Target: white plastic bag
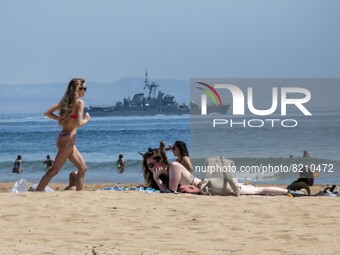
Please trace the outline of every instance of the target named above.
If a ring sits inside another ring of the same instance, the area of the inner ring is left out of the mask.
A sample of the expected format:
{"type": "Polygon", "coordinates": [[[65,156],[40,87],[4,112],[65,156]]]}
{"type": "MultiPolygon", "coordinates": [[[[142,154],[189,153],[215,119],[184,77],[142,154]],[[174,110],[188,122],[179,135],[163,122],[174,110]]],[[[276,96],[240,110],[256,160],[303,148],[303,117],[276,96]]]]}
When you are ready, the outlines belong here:
{"type": "Polygon", "coordinates": [[[16,182],[15,183],[11,190],[11,192],[18,193],[24,192],[28,192],[29,188],[28,182],[24,179],[22,179],[16,182]]]}
{"type": "MultiPolygon", "coordinates": [[[[48,186],[46,186],[44,190],[46,192],[54,192],[55,190],[48,186]]],[[[32,187],[33,190],[35,191],[38,185],[39,184],[33,184],[32,187]]]]}
{"type": "MultiPolygon", "coordinates": [[[[23,179],[16,182],[15,183],[11,190],[11,192],[17,193],[28,192],[29,190],[29,186],[28,182],[24,179],[23,179]]],[[[47,192],[54,192],[55,190],[48,186],[46,186],[44,191],[47,192]]],[[[32,187],[32,191],[35,191],[38,185],[39,184],[33,184],[32,187]]]]}

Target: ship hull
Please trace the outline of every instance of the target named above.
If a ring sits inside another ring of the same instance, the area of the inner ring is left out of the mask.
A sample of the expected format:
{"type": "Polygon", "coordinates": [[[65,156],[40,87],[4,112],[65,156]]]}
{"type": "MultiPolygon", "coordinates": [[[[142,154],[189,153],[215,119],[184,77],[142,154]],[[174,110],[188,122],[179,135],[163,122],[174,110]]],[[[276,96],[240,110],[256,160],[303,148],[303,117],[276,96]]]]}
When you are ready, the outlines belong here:
{"type": "MultiPolygon", "coordinates": [[[[201,115],[201,108],[193,108],[189,109],[189,108],[180,109],[173,107],[157,107],[153,108],[143,107],[129,107],[127,108],[122,108],[117,110],[115,109],[109,110],[105,110],[95,109],[97,110],[85,109],[90,115],[95,117],[97,116],[101,117],[110,116],[145,116],[166,115],[184,115],[188,114],[193,115],[201,115]]],[[[207,114],[227,114],[230,107],[230,105],[220,105],[216,106],[207,106],[207,114]]]]}
{"type": "MultiPolygon", "coordinates": [[[[228,111],[230,107],[229,103],[228,105],[218,105],[214,106],[214,105],[207,106],[207,114],[227,114],[228,111]]],[[[200,115],[201,113],[201,108],[199,107],[197,108],[191,108],[190,110],[190,114],[193,115],[200,115]]]]}
{"type": "Polygon", "coordinates": [[[166,115],[181,115],[190,114],[190,110],[188,109],[178,109],[164,107],[149,108],[145,107],[146,108],[137,108],[139,109],[129,108],[116,110],[108,111],[94,111],[88,110],[88,111],[90,115],[95,117],[97,116],[101,117],[110,116],[145,116],[166,115]]]}

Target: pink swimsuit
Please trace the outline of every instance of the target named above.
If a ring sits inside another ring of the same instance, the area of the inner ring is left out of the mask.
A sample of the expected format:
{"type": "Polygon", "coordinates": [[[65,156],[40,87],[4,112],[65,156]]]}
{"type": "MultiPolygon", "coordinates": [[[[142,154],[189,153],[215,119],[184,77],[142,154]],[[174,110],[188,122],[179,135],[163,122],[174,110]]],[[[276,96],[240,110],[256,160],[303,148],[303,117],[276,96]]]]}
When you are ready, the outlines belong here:
{"type": "MultiPolygon", "coordinates": [[[[58,137],[58,139],[63,136],[67,136],[71,138],[72,139],[74,137],[76,137],[76,133],[74,133],[62,130],[59,134],[58,137]]],[[[71,115],[70,118],[74,119],[78,119],[78,115],[71,115]]],[[[67,146],[69,144],[68,142],[67,146]]]]}

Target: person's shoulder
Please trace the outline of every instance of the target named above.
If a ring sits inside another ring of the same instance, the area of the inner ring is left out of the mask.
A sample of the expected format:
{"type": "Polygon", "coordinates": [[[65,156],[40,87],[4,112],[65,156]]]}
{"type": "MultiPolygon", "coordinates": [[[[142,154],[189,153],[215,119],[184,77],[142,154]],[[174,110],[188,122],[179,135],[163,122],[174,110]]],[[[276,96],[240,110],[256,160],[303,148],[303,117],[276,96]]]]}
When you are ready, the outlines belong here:
{"type": "Polygon", "coordinates": [[[77,100],[77,104],[84,104],[84,101],[83,100],[78,98],[77,100]]]}
{"type": "Polygon", "coordinates": [[[178,167],[178,166],[182,166],[180,163],[175,161],[176,162],[169,162],[169,166],[178,167]]]}
{"type": "Polygon", "coordinates": [[[76,104],[76,109],[80,109],[84,108],[85,103],[84,102],[82,99],[77,99],[76,104]]]}
{"type": "Polygon", "coordinates": [[[188,165],[188,168],[191,164],[191,162],[190,157],[186,156],[184,156],[181,161],[182,165],[183,163],[188,165]]]}
{"type": "Polygon", "coordinates": [[[183,160],[190,161],[190,157],[188,156],[183,156],[183,160]]]}

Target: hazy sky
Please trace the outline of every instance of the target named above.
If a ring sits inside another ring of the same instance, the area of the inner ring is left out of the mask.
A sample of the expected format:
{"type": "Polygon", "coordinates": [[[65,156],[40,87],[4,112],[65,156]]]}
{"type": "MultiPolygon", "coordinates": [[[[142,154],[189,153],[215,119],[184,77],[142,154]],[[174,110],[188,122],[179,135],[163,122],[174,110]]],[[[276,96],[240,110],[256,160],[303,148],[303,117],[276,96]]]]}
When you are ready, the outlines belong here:
{"type": "Polygon", "coordinates": [[[49,1],[33,0],[0,0],[0,84],[65,82],[76,76],[85,77],[87,81],[108,82],[114,81],[122,77],[143,77],[146,67],[155,79],[189,79],[193,77],[340,77],[340,1],[286,0],[279,1],[271,0],[228,1],[176,0],[117,1],[64,0],[49,1]]]}

